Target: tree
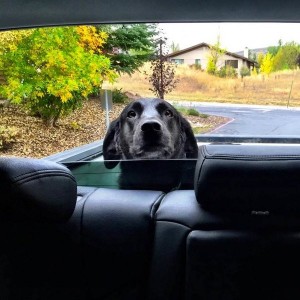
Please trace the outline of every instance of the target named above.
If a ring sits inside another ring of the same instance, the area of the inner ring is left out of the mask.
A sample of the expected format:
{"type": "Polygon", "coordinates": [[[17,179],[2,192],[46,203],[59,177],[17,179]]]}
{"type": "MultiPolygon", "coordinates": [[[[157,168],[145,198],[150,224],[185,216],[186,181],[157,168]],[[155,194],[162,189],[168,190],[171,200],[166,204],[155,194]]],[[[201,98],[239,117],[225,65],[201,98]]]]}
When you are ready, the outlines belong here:
{"type": "Polygon", "coordinates": [[[220,37],[218,34],[217,41],[214,45],[210,46],[210,52],[208,57],[207,72],[210,74],[215,75],[217,71],[219,68],[218,63],[219,59],[226,51],[226,50],[221,48],[220,37]]]}
{"type": "Polygon", "coordinates": [[[281,38],[278,42],[278,46],[271,46],[267,48],[268,53],[269,53],[273,56],[275,57],[279,50],[281,49],[282,45],[282,41],[281,38]]]}
{"type": "Polygon", "coordinates": [[[254,51],[250,49],[249,50],[249,59],[254,60],[252,61],[257,61],[257,53],[254,51]]]}
{"type": "Polygon", "coordinates": [[[180,47],[178,43],[177,44],[173,41],[170,46],[171,51],[174,52],[181,50],[180,49],[180,47]]]}
{"type": "MultiPolygon", "coordinates": [[[[25,37],[31,34],[33,30],[27,30],[20,30],[6,31],[0,32],[0,57],[5,54],[5,53],[14,49],[16,49],[16,46],[18,43],[20,41],[25,37]]],[[[5,80],[3,73],[3,65],[1,60],[0,58],[0,82],[2,81],[1,80],[5,80]]]]}
{"type": "Polygon", "coordinates": [[[260,71],[262,74],[269,75],[274,69],[274,57],[269,53],[267,53],[263,58],[260,67],[260,71]]]}
{"type": "Polygon", "coordinates": [[[165,94],[169,93],[175,88],[178,81],[175,77],[175,72],[176,64],[169,62],[164,54],[163,47],[164,41],[160,38],[159,43],[159,52],[157,58],[151,62],[151,74],[146,74],[148,79],[152,86],[153,87],[149,89],[159,98],[164,99],[165,94]]]}
{"type": "Polygon", "coordinates": [[[95,53],[100,53],[100,55],[103,51],[103,48],[106,42],[108,37],[108,33],[96,29],[96,27],[92,26],[78,26],[77,25],[76,30],[79,35],[79,44],[80,46],[88,51],[90,50],[94,52],[95,53]]]}
{"type": "Polygon", "coordinates": [[[277,71],[287,69],[294,69],[299,65],[300,47],[297,43],[293,42],[289,42],[284,45],[280,47],[277,53],[274,58],[274,69],[277,71]]]}
{"type": "Polygon", "coordinates": [[[215,75],[217,71],[217,68],[215,63],[212,57],[209,57],[208,60],[207,64],[207,68],[206,69],[208,74],[215,75]]]}
{"type": "Polygon", "coordinates": [[[246,76],[250,76],[251,74],[250,69],[246,66],[242,66],[240,70],[240,74],[242,78],[246,76]]]}
{"type": "Polygon", "coordinates": [[[264,56],[264,53],[260,52],[257,54],[257,59],[258,67],[260,67],[264,58],[265,54],[264,56]]]}
{"type": "Polygon", "coordinates": [[[6,31],[0,32],[0,55],[4,54],[6,52],[11,50],[16,49],[16,46],[20,40],[21,41],[24,37],[31,35],[29,34],[32,34],[33,30],[25,29],[27,30],[20,30],[6,31]]]}
{"type": "MultiPolygon", "coordinates": [[[[6,83],[0,87],[1,94],[8,98],[11,102],[24,105],[32,112],[41,116],[47,125],[54,126],[61,115],[66,114],[78,107],[85,98],[92,92],[95,87],[99,88],[105,79],[113,81],[116,75],[110,68],[110,62],[108,58],[100,54],[96,54],[90,51],[84,50],[85,40],[75,27],[55,27],[53,28],[42,28],[33,30],[31,34],[23,38],[16,44],[14,48],[4,52],[1,57],[1,62],[6,83]]],[[[97,36],[102,41],[98,41],[102,46],[105,41],[105,37],[97,36]]]]}
{"type": "Polygon", "coordinates": [[[278,71],[281,70],[288,69],[288,65],[287,65],[284,57],[284,53],[282,49],[282,47],[277,53],[274,58],[274,70],[278,71]]]}
{"type": "Polygon", "coordinates": [[[108,36],[101,52],[110,58],[112,68],[119,73],[124,73],[131,74],[144,64],[145,62],[150,60],[155,54],[157,34],[158,34],[157,26],[153,24],[132,24],[128,25],[101,25],[96,27],[98,31],[107,32],[108,36]]]}

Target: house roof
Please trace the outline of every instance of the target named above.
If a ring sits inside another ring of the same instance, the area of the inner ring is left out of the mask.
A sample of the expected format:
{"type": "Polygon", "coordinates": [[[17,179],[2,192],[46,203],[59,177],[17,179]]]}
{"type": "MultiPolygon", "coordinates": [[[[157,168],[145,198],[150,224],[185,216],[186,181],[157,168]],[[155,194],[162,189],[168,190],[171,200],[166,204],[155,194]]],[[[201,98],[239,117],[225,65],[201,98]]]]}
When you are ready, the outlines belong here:
{"type": "MultiPolygon", "coordinates": [[[[212,46],[209,44],[203,42],[203,43],[198,44],[191,47],[186,48],[178,51],[176,51],[172,53],[167,55],[167,57],[171,58],[179,55],[182,54],[195,50],[200,48],[205,47],[211,48],[212,46]]],[[[225,55],[226,54],[230,56],[244,60],[254,64],[256,64],[256,62],[254,60],[250,59],[238,54],[227,51],[225,51],[225,55]]]]}

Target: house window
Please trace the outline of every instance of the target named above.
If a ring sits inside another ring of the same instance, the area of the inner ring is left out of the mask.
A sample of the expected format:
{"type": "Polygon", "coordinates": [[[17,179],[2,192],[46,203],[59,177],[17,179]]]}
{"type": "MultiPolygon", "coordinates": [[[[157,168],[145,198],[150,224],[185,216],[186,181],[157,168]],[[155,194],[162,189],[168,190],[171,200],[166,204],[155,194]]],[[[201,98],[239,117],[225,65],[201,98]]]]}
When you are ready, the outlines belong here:
{"type": "Polygon", "coordinates": [[[171,59],[171,62],[178,64],[183,64],[184,63],[184,59],[171,59]]]}
{"type": "Polygon", "coordinates": [[[234,68],[238,68],[238,60],[226,60],[225,62],[225,66],[230,66],[234,68]]]}
{"type": "Polygon", "coordinates": [[[201,65],[201,59],[195,59],[195,65],[201,65]]]}

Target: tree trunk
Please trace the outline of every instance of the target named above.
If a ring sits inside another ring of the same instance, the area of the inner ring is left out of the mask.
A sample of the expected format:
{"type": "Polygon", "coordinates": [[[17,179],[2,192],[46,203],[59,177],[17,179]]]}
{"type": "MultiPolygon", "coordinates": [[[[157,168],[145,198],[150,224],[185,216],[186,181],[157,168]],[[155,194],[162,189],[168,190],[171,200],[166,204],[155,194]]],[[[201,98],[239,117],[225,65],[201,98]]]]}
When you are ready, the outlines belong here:
{"type": "Polygon", "coordinates": [[[51,117],[43,118],[44,124],[48,127],[53,127],[54,125],[54,118],[52,115],[51,117]]]}

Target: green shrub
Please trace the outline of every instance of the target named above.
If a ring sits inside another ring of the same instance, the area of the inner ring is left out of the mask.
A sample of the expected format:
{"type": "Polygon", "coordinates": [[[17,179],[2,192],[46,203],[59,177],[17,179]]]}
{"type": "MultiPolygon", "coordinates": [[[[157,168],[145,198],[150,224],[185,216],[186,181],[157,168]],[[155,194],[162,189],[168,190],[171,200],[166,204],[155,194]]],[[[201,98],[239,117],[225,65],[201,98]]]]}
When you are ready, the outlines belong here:
{"type": "Polygon", "coordinates": [[[207,67],[206,70],[208,74],[213,75],[215,75],[217,72],[217,67],[214,61],[210,58],[209,59],[207,63],[207,67]]]}
{"type": "Polygon", "coordinates": [[[219,71],[217,73],[218,76],[222,78],[235,78],[237,77],[237,73],[236,69],[231,66],[224,66],[222,67],[221,67],[219,71]]]}
{"type": "Polygon", "coordinates": [[[118,89],[114,89],[112,92],[112,97],[113,103],[121,103],[123,104],[128,102],[129,100],[128,96],[122,91],[122,88],[118,89]]]}
{"type": "Polygon", "coordinates": [[[179,112],[184,115],[195,116],[203,118],[207,118],[209,115],[198,112],[196,109],[191,108],[187,108],[179,106],[174,105],[174,106],[178,112],[179,112]]]}
{"type": "Polygon", "coordinates": [[[16,142],[16,140],[18,136],[18,130],[14,127],[10,127],[0,126],[0,150],[7,148],[11,143],[16,142]]]}
{"type": "Polygon", "coordinates": [[[247,66],[243,66],[240,70],[240,73],[241,77],[250,76],[251,73],[250,70],[247,66]]]}
{"type": "Polygon", "coordinates": [[[187,115],[194,116],[198,116],[201,114],[195,109],[191,108],[187,110],[187,115]]]}
{"type": "Polygon", "coordinates": [[[223,68],[222,66],[218,72],[218,76],[222,78],[226,78],[226,67],[224,66],[223,68]]]}

